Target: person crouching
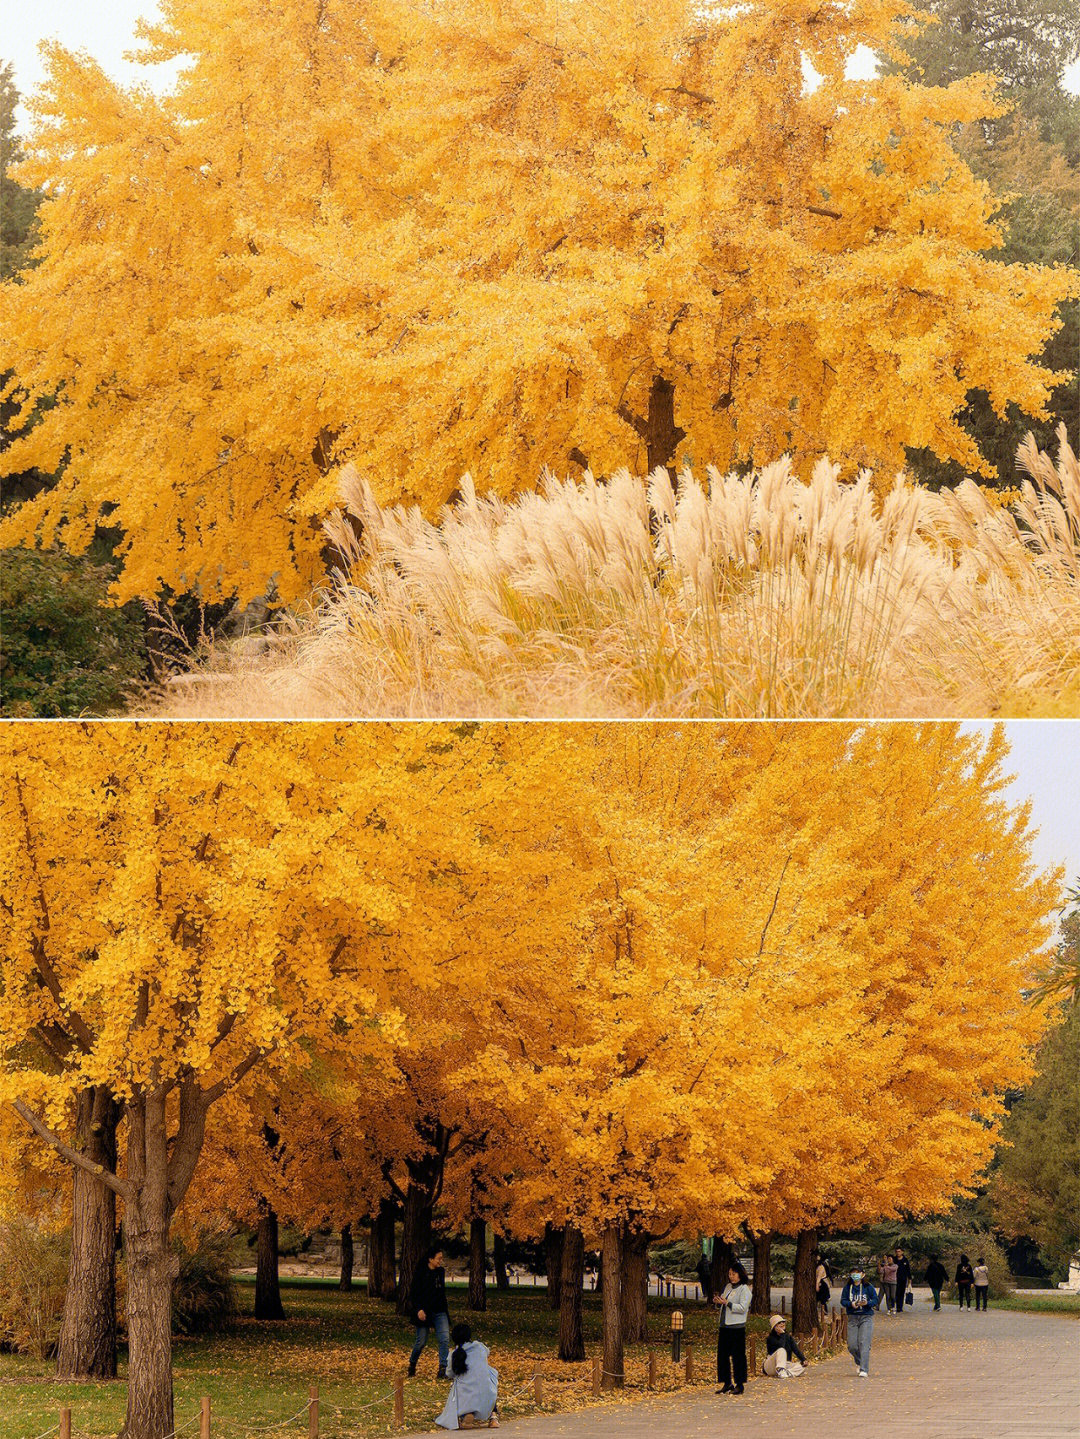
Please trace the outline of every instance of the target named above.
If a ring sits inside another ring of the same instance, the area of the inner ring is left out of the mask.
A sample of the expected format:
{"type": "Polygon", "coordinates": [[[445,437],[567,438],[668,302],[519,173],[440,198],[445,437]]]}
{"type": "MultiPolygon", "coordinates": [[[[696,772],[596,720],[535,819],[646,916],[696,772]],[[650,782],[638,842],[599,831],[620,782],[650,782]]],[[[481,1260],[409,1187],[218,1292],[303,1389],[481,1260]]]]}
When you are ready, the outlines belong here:
{"type": "Polygon", "coordinates": [[[786,1322],[784,1316],[774,1313],[771,1317],[771,1327],[767,1339],[767,1354],[763,1364],[763,1372],[766,1376],[784,1379],[801,1375],[808,1362],[796,1342],[794,1337],[786,1332],[786,1322]]]}
{"type": "Polygon", "coordinates": [[[471,1330],[466,1323],[455,1324],[451,1337],[455,1347],[451,1356],[450,1365],[453,1382],[444,1409],[436,1421],[436,1427],[454,1431],[486,1427],[493,1428],[500,1427],[497,1414],[498,1372],[489,1362],[489,1350],[484,1344],[472,1339],[471,1330]]]}

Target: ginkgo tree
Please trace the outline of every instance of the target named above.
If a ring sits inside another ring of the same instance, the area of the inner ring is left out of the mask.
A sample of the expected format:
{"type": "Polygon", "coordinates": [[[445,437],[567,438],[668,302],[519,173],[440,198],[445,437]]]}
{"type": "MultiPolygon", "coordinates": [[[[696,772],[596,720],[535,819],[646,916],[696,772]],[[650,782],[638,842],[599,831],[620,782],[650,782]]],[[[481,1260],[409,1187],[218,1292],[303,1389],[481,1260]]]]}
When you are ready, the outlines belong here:
{"type": "Polygon", "coordinates": [[[1072,282],[1055,269],[990,263],[995,201],[950,145],[954,126],[996,111],[987,81],[924,88],[897,76],[845,79],[845,64],[860,44],[894,55],[913,20],[907,0],[771,0],[711,9],[689,0],[463,0],[462,4],[304,0],[281,11],[262,0],[164,0],[161,23],[143,30],[148,61],[187,58],[173,94],[119,88],[91,63],[52,46],[22,178],[45,188],[40,263],[4,289],[16,430],[4,465],[61,472],[56,484],[5,521],[3,542],[86,548],[103,513],[125,533],[118,599],[184,587],[206,596],[304,593],[323,571],[321,519],[336,503],[334,464],[349,457],[370,476],[380,500],[417,500],[433,513],[467,473],[505,494],[536,486],[545,467],[649,468],[686,459],[728,467],[781,454],[898,468],[911,444],[983,470],[978,450],[955,421],[971,389],[1040,416],[1055,377],[1036,361],[1072,282]],[[804,60],[821,78],[807,87],[804,60]]]}

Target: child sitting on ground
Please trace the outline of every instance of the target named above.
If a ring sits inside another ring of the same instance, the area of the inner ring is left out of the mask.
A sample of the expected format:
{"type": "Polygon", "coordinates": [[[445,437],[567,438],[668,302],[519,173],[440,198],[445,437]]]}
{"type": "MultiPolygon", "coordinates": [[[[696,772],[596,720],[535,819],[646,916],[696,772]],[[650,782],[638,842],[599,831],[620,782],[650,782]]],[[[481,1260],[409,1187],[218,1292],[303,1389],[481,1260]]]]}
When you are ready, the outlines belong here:
{"type": "Polygon", "coordinates": [[[786,1321],[782,1315],[774,1314],[771,1317],[771,1327],[767,1339],[767,1355],[763,1364],[763,1373],[767,1376],[784,1379],[802,1374],[805,1366],[808,1362],[793,1337],[786,1332],[786,1321]]]}
{"type": "Polygon", "coordinates": [[[485,1427],[494,1428],[500,1426],[497,1414],[498,1372],[489,1362],[489,1351],[485,1345],[472,1339],[471,1330],[467,1324],[461,1323],[454,1326],[451,1337],[454,1344],[450,1365],[453,1382],[443,1411],[436,1421],[437,1427],[453,1431],[485,1427]]]}

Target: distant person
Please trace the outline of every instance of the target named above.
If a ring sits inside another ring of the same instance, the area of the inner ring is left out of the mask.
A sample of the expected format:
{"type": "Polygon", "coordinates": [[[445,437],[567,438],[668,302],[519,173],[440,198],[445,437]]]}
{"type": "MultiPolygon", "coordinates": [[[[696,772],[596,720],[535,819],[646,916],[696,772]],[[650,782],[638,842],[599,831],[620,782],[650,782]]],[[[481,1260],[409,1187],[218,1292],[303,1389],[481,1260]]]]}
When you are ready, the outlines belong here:
{"type": "MultiPolygon", "coordinates": [[[[896,1256],[890,1253],[885,1256],[881,1265],[882,1296],[885,1301],[887,1314],[893,1314],[896,1308],[897,1268],[896,1256]]],[[[879,1310],[881,1302],[879,1297],[879,1310]]]]}
{"type": "Polygon", "coordinates": [[[974,1282],[974,1271],[966,1254],[961,1253],[955,1272],[955,1280],[958,1292],[958,1308],[971,1307],[971,1292],[974,1282]]]}
{"type": "Polygon", "coordinates": [[[984,1257],[980,1255],[973,1269],[973,1282],[975,1298],[975,1308],[977,1313],[981,1309],[985,1312],[987,1308],[989,1282],[989,1272],[984,1257]]]}
{"type": "Polygon", "coordinates": [[[748,1273],[736,1259],[728,1267],[728,1281],[716,1302],[721,1309],[717,1348],[717,1367],[718,1393],[743,1394],[747,1376],[746,1325],[751,1299],[748,1273]]]}
{"type": "Polygon", "coordinates": [[[896,1286],[895,1313],[899,1315],[903,1314],[906,1296],[911,1284],[911,1267],[902,1247],[897,1245],[896,1254],[896,1286]]]}
{"type": "Polygon", "coordinates": [[[850,1278],[843,1288],[841,1296],[841,1306],[848,1317],[848,1346],[856,1365],[859,1377],[868,1378],[874,1314],[878,1301],[877,1293],[873,1285],[866,1281],[861,1268],[856,1267],[851,1272],[850,1278]]]}
{"type": "Polygon", "coordinates": [[[706,1303],[711,1304],[714,1297],[710,1262],[708,1258],[703,1254],[696,1268],[696,1274],[701,1290],[702,1297],[706,1303]]]}
{"type": "Polygon", "coordinates": [[[786,1322],[784,1316],[775,1313],[771,1317],[771,1327],[767,1339],[767,1354],[763,1364],[763,1372],[766,1376],[784,1379],[801,1375],[808,1362],[793,1337],[786,1332],[786,1322]]]}
{"type": "Polygon", "coordinates": [[[815,1274],[815,1288],[817,1301],[823,1317],[827,1315],[831,1296],[829,1268],[822,1256],[818,1253],[815,1274]]]}
{"type": "Polygon", "coordinates": [[[415,1375],[418,1360],[433,1328],[437,1339],[439,1365],[437,1377],[446,1380],[449,1351],[450,1331],[442,1253],[438,1246],[432,1246],[414,1273],[410,1293],[409,1309],[416,1329],[415,1341],[409,1360],[408,1375],[415,1375]]]}
{"type": "Polygon", "coordinates": [[[435,1421],[437,1427],[452,1431],[484,1427],[493,1428],[500,1427],[497,1412],[498,1386],[498,1371],[489,1363],[489,1350],[484,1344],[473,1339],[469,1325],[461,1323],[454,1326],[451,1337],[455,1346],[451,1359],[452,1386],[442,1413],[435,1421]]]}
{"type": "Polygon", "coordinates": [[[947,1271],[937,1255],[933,1255],[926,1271],[926,1281],[930,1288],[933,1295],[935,1312],[941,1310],[941,1291],[948,1278],[947,1271]]]}

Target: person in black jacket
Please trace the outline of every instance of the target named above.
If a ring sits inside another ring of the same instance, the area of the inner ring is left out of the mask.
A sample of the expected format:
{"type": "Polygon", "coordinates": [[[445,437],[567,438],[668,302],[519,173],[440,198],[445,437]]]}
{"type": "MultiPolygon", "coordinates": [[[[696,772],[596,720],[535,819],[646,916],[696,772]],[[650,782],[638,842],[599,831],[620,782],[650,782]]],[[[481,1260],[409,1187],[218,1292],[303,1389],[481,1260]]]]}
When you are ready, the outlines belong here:
{"type": "Polygon", "coordinates": [[[800,1375],[808,1362],[793,1337],[786,1332],[786,1322],[784,1316],[774,1313],[771,1317],[771,1327],[767,1339],[767,1354],[762,1367],[763,1375],[783,1379],[800,1375]]]}
{"type": "Polygon", "coordinates": [[[967,1255],[961,1253],[955,1273],[955,1280],[958,1291],[958,1304],[959,1308],[971,1307],[971,1293],[974,1280],[974,1273],[973,1268],[967,1255]]]}
{"type": "Polygon", "coordinates": [[[896,1302],[895,1315],[903,1315],[906,1298],[906,1292],[910,1286],[912,1274],[910,1264],[903,1249],[898,1246],[895,1252],[896,1266],[897,1270],[896,1279],[896,1302]]]}
{"type": "Polygon", "coordinates": [[[415,1271],[410,1290],[409,1311],[416,1328],[416,1335],[408,1366],[409,1376],[415,1375],[418,1360],[433,1328],[436,1334],[439,1362],[437,1378],[446,1379],[449,1350],[450,1328],[445,1286],[445,1273],[442,1262],[442,1254],[437,1246],[433,1246],[415,1271]]]}
{"type": "Polygon", "coordinates": [[[932,1292],[934,1300],[934,1310],[939,1311],[941,1307],[941,1291],[943,1286],[947,1281],[947,1271],[937,1255],[933,1255],[926,1271],[926,1281],[932,1292]]]}

